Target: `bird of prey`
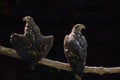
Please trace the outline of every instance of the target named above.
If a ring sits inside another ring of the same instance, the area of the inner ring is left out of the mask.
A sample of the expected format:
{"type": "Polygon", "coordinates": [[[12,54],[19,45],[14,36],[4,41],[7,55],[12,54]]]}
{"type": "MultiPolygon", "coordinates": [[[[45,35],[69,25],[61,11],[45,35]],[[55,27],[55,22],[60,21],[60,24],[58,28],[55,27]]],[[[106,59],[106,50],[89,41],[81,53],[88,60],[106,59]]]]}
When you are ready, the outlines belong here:
{"type": "Polygon", "coordinates": [[[81,30],[86,28],[85,27],[85,26],[81,24],[76,24],[72,29],[71,33],[70,34],[65,36],[64,41],[64,52],[69,64],[70,64],[70,65],[72,69],[72,71],[76,79],[77,80],[81,80],[81,78],[83,75],[85,65],[87,53],[87,42],[84,36],[82,35],[81,30]]]}
{"type": "Polygon", "coordinates": [[[53,45],[54,37],[52,35],[48,36],[46,36],[42,35],[39,28],[36,24],[34,20],[31,16],[27,16],[23,18],[23,22],[24,20],[26,23],[24,30],[24,34],[21,34],[13,33],[11,36],[10,42],[13,47],[14,48],[15,48],[18,54],[23,60],[29,64],[33,64],[38,62],[38,61],[44,57],[46,57],[48,53],[52,47],[53,45]]]}

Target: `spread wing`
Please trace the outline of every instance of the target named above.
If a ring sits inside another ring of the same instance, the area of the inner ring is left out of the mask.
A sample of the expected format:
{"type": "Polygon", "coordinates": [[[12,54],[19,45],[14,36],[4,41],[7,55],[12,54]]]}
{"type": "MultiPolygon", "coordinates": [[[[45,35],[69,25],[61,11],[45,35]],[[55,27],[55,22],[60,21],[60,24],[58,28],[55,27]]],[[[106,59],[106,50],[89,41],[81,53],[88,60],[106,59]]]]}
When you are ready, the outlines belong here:
{"type": "Polygon", "coordinates": [[[41,39],[37,40],[36,42],[36,44],[37,42],[36,47],[40,54],[40,56],[45,57],[46,57],[48,53],[52,47],[53,45],[54,38],[51,34],[50,36],[42,36],[41,39]]]}

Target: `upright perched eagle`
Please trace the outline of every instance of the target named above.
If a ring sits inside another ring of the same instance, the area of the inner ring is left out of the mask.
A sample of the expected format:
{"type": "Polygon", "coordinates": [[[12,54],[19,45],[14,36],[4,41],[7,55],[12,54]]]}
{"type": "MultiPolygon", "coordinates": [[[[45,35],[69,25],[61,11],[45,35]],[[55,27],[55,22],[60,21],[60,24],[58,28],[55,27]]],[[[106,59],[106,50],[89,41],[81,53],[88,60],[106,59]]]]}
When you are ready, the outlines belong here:
{"type": "Polygon", "coordinates": [[[11,37],[10,41],[12,46],[14,47],[21,58],[26,62],[30,64],[37,63],[41,58],[46,57],[48,53],[52,47],[53,45],[54,38],[51,34],[50,36],[46,36],[42,35],[39,28],[36,24],[32,17],[28,16],[27,16],[23,18],[23,21],[26,21],[25,30],[24,28],[24,33],[23,35],[15,33],[12,34],[11,37]]]}
{"type": "Polygon", "coordinates": [[[73,74],[74,72],[75,77],[77,80],[81,80],[81,78],[83,74],[85,64],[86,60],[87,52],[87,42],[84,36],[82,35],[81,30],[86,28],[85,27],[85,26],[81,24],[76,24],[72,29],[71,33],[70,34],[65,36],[64,41],[64,52],[69,64],[70,64],[70,65],[72,69],[73,74]]]}

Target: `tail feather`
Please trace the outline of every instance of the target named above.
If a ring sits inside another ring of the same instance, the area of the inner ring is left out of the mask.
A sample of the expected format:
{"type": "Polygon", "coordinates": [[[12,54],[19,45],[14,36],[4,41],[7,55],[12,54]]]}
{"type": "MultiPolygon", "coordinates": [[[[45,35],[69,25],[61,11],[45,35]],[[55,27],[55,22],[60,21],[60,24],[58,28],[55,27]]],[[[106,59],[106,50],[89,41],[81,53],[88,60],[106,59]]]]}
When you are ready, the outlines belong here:
{"type": "Polygon", "coordinates": [[[81,77],[76,74],[74,74],[75,78],[75,80],[82,80],[81,77]]]}

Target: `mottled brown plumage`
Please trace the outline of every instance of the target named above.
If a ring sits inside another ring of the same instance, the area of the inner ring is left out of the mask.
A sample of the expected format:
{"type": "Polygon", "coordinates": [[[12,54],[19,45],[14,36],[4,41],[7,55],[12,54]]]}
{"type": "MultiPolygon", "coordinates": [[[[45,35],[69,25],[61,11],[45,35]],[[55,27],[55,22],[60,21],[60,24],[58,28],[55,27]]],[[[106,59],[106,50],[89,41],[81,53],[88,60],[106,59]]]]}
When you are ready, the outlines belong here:
{"type": "Polygon", "coordinates": [[[48,52],[49,52],[53,45],[54,37],[52,35],[48,36],[46,36],[42,35],[39,28],[34,21],[32,17],[28,16],[27,16],[23,18],[23,21],[27,22],[26,23],[24,31],[24,32],[23,36],[22,34],[13,33],[11,36],[11,40],[10,38],[11,45],[15,48],[17,52],[21,57],[24,61],[30,64],[33,64],[37,62],[42,58],[47,56],[48,52]]]}
{"type": "Polygon", "coordinates": [[[81,24],[76,24],[72,29],[71,33],[70,34],[65,36],[64,41],[64,52],[69,64],[70,64],[71,68],[72,68],[72,72],[74,73],[76,80],[81,80],[82,75],[83,75],[85,63],[86,62],[87,48],[87,42],[84,36],[82,35],[81,30],[86,28],[85,27],[85,26],[81,24]]]}

